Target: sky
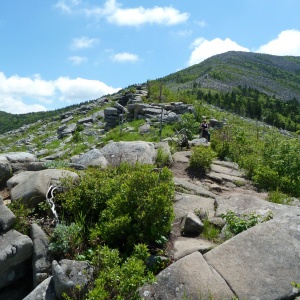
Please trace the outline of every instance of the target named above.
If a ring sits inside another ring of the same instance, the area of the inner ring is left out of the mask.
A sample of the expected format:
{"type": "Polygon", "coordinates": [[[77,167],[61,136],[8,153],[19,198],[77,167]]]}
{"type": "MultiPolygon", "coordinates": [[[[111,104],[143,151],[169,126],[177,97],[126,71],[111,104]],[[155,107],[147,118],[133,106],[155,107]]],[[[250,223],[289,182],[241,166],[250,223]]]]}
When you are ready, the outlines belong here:
{"type": "Polygon", "coordinates": [[[247,51],[267,54],[300,56],[300,0],[186,0],[154,0],[150,1],[124,0],[0,0],[0,111],[16,114],[52,110],[95,99],[105,95],[114,93],[133,84],[137,84],[162,77],[201,62],[211,56],[229,51],[247,51]]]}

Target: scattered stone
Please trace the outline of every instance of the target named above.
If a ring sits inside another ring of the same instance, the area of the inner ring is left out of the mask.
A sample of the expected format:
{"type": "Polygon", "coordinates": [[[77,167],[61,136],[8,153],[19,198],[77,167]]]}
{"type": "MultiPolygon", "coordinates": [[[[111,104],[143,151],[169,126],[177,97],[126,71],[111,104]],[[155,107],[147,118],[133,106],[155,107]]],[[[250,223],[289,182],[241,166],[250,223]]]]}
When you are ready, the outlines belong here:
{"type": "Polygon", "coordinates": [[[203,230],[204,226],[199,217],[192,212],[188,212],[183,219],[181,225],[183,235],[188,236],[198,236],[203,230]]]}

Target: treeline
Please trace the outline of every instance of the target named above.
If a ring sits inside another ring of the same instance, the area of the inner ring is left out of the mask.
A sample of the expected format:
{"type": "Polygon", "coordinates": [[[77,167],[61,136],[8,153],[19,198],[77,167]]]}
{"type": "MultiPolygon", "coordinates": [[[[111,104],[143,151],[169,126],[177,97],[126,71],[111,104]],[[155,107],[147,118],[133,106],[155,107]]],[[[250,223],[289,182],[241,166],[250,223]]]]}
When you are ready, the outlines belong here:
{"type": "Polygon", "coordinates": [[[39,120],[47,119],[55,117],[57,117],[61,114],[76,108],[82,105],[84,103],[80,103],[82,104],[73,105],[63,108],[51,111],[35,112],[23,114],[13,114],[0,111],[0,134],[2,134],[9,131],[17,129],[25,125],[31,124],[36,122],[39,120]]]}
{"type": "Polygon", "coordinates": [[[254,119],[261,120],[271,125],[294,132],[300,130],[300,103],[294,98],[289,101],[283,101],[267,95],[253,88],[244,86],[240,86],[231,92],[221,92],[208,90],[208,91],[201,89],[194,90],[193,92],[198,100],[204,100],[209,103],[231,112],[254,119]]]}

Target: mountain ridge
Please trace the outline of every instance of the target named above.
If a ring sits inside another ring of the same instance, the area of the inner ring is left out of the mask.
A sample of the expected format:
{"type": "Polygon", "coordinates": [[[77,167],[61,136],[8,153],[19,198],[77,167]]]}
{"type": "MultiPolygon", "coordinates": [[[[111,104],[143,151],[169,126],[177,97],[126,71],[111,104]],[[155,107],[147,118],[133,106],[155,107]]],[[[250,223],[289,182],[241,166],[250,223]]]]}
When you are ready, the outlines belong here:
{"type": "MultiPolygon", "coordinates": [[[[286,102],[292,100],[300,103],[300,57],[294,56],[279,56],[249,52],[233,51],[224,53],[213,56],[200,63],[158,79],[154,80],[162,83],[173,92],[181,90],[191,90],[197,88],[203,88],[209,90],[216,90],[222,92],[231,92],[238,88],[243,87],[251,88],[272,97],[286,102]]],[[[57,117],[62,113],[94,100],[88,100],[83,102],[55,110],[43,112],[37,112],[25,114],[12,114],[0,111],[0,134],[12,130],[19,128],[24,125],[30,124],[47,117],[57,117]]]]}
{"type": "Polygon", "coordinates": [[[249,52],[235,51],[230,51],[213,56],[200,63],[166,76],[159,79],[172,89],[188,89],[196,86],[219,90],[225,92],[230,91],[236,87],[241,86],[247,86],[255,89],[270,96],[286,101],[296,98],[300,103],[300,57],[294,56],[279,56],[249,52]]]}

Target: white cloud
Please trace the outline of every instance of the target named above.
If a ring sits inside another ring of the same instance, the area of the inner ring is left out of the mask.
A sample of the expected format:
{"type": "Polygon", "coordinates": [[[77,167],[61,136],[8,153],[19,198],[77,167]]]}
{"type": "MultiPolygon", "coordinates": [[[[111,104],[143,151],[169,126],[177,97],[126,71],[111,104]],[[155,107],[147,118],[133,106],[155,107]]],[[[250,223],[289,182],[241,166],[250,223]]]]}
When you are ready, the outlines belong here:
{"type": "Polygon", "coordinates": [[[68,58],[70,59],[69,60],[75,65],[79,65],[88,60],[86,59],[88,58],[81,56],[72,56],[68,58]]]}
{"type": "Polygon", "coordinates": [[[55,5],[55,7],[59,9],[65,13],[72,14],[74,11],[75,7],[76,7],[82,2],[79,0],[59,0],[55,5]]]}
{"type": "Polygon", "coordinates": [[[0,72],[0,110],[16,114],[48,110],[69,105],[78,103],[89,100],[95,99],[104,95],[117,92],[121,88],[113,88],[100,81],[94,80],[89,80],[81,78],[71,79],[67,77],[60,77],[56,80],[50,81],[43,80],[39,75],[35,75],[32,77],[21,77],[17,75],[6,77],[4,73],[0,72]],[[57,99],[62,103],[58,106],[53,104],[57,99]]]}
{"type": "Polygon", "coordinates": [[[5,73],[0,72],[0,95],[22,96],[27,97],[25,96],[38,97],[46,97],[50,96],[55,92],[55,88],[51,82],[42,80],[38,74],[33,76],[32,78],[26,77],[21,77],[17,75],[14,75],[8,78],[3,74],[5,73]]]}
{"type": "Polygon", "coordinates": [[[118,53],[114,55],[111,56],[111,60],[115,61],[116,62],[135,62],[139,60],[139,59],[138,55],[130,53],[124,52],[120,53],[118,53]]]}
{"type": "Polygon", "coordinates": [[[97,44],[98,43],[98,39],[91,38],[85,37],[81,37],[79,38],[75,38],[72,40],[71,47],[72,50],[77,50],[91,48],[97,44]]]}
{"type": "Polygon", "coordinates": [[[277,37],[277,38],[259,47],[259,49],[255,52],[262,53],[263,53],[275,55],[285,55],[300,56],[300,31],[292,29],[290,30],[286,30],[281,32],[277,37]]]}
{"type": "Polygon", "coordinates": [[[113,0],[107,0],[103,6],[103,7],[84,8],[83,7],[82,11],[86,16],[91,17],[102,17],[113,14],[120,6],[121,5],[115,2],[117,1],[113,0]]]}
{"type": "Polygon", "coordinates": [[[250,50],[246,48],[239,45],[235,42],[227,38],[224,40],[219,39],[221,38],[212,39],[214,40],[209,41],[203,38],[198,38],[193,42],[191,46],[193,50],[190,56],[188,63],[189,66],[196,64],[201,62],[207,58],[217,54],[220,54],[229,51],[248,51],[250,50]]]}
{"type": "MultiPolygon", "coordinates": [[[[168,7],[163,7],[155,6],[151,8],[145,8],[141,6],[132,8],[122,8],[120,3],[115,0],[107,0],[102,7],[97,6],[92,8],[86,7],[77,7],[76,12],[83,14],[89,17],[106,18],[110,23],[115,24],[122,26],[137,26],[149,23],[149,24],[174,25],[185,22],[189,17],[189,13],[182,13],[176,9],[170,6],[168,7]]],[[[74,9],[79,3],[72,4],[65,1],[61,0],[56,4],[56,8],[68,13],[75,13],[74,9]]]]}
{"type": "Polygon", "coordinates": [[[14,114],[21,114],[31,112],[45,111],[47,110],[44,106],[37,104],[25,104],[21,97],[1,96],[0,109],[0,111],[3,111],[14,114]]]}
{"type": "Polygon", "coordinates": [[[202,28],[203,28],[207,26],[207,23],[203,20],[199,21],[195,23],[202,28]]]}
{"type": "Polygon", "coordinates": [[[89,80],[81,78],[71,79],[67,77],[61,77],[54,81],[54,84],[57,89],[60,101],[71,103],[77,103],[83,101],[95,99],[103,95],[117,92],[121,88],[114,88],[109,86],[102,82],[95,80],[89,80]]]}
{"type": "Polygon", "coordinates": [[[176,24],[185,22],[189,17],[189,13],[181,13],[176,9],[172,7],[155,7],[147,9],[141,6],[137,8],[120,9],[122,8],[116,9],[113,13],[107,16],[107,20],[111,23],[119,25],[133,26],[137,26],[148,23],[153,24],[172,25],[176,25],[176,24]]]}
{"type": "Polygon", "coordinates": [[[193,32],[192,30],[181,30],[177,32],[178,35],[184,37],[190,36],[193,32]]]}

